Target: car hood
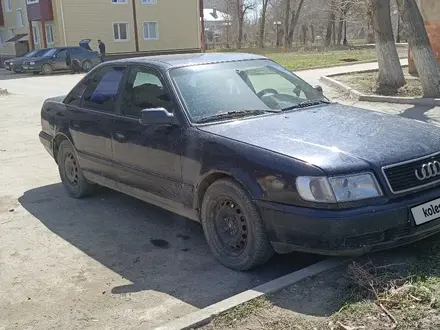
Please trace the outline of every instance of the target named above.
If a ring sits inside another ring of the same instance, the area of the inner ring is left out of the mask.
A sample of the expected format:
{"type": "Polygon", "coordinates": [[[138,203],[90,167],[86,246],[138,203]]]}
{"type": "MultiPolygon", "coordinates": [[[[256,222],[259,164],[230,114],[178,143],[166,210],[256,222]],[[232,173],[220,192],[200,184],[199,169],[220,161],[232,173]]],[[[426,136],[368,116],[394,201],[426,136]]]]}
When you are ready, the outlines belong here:
{"type": "Polygon", "coordinates": [[[314,165],[319,167],[328,173],[334,173],[371,168],[376,168],[427,155],[440,150],[440,128],[426,123],[393,115],[336,104],[331,104],[283,113],[230,122],[220,123],[199,127],[201,130],[279,153],[314,165]]]}
{"type": "Polygon", "coordinates": [[[25,58],[23,57],[18,57],[16,58],[10,59],[5,61],[5,62],[12,63],[19,63],[25,60],[25,58]]]}

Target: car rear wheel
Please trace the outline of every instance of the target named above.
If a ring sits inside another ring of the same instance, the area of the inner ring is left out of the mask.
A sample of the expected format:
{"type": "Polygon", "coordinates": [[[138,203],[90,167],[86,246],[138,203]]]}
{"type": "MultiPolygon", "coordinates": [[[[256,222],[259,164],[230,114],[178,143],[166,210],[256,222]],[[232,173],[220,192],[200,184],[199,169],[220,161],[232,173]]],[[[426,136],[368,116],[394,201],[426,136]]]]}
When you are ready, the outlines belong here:
{"type": "Polygon", "coordinates": [[[44,64],[42,67],[42,72],[44,75],[48,75],[52,74],[53,70],[52,66],[49,64],[44,64]]]}
{"type": "Polygon", "coordinates": [[[90,195],[93,191],[94,186],[86,180],[83,174],[76,156],[76,154],[70,142],[66,140],[63,140],[60,145],[58,151],[57,159],[61,180],[69,195],[74,198],[81,198],[90,195]]]}
{"type": "Polygon", "coordinates": [[[84,62],[82,66],[83,70],[83,71],[88,72],[92,69],[93,66],[91,62],[87,60],[85,61],[84,62]]]}
{"type": "Polygon", "coordinates": [[[265,263],[273,256],[274,252],[273,248],[269,240],[260,215],[255,205],[246,192],[238,183],[230,179],[221,179],[209,186],[205,194],[202,205],[201,214],[201,219],[204,232],[208,243],[215,257],[224,265],[232,269],[242,271],[249,270],[265,263]]]}

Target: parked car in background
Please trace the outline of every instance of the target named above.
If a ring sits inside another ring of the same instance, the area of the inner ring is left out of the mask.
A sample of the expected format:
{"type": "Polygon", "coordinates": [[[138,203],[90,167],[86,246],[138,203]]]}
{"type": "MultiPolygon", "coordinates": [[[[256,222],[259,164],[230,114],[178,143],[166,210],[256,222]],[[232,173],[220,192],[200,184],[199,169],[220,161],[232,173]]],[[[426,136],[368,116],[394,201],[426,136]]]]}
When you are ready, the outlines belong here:
{"type": "Polygon", "coordinates": [[[88,72],[94,67],[102,62],[101,57],[98,52],[87,50],[79,46],[74,47],[58,47],[49,49],[43,56],[39,57],[27,58],[23,63],[23,68],[24,72],[31,72],[35,74],[42,73],[46,75],[49,75],[56,71],[68,70],[69,68],[66,63],[67,50],[69,50],[71,56],[71,60],[78,60],[83,71],[88,72]]]}
{"type": "Polygon", "coordinates": [[[410,243],[440,232],[440,127],[398,116],[332,103],[323,95],[318,87],[313,87],[285,68],[262,56],[247,54],[220,54],[210,53],[150,57],[107,62],[86,75],[67,96],[47,100],[42,107],[40,140],[58,164],[61,179],[68,193],[76,199],[91,193],[95,184],[109,187],[200,222],[209,245],[216,258],[225,265],[236,270],[246,270],[265,263],[273,254],[300,251],[329,255],[356,255],[410,243]]]}
{"type": "Polygon", "coordinates": [[[43,56],[48,50],[49,49],[38,49],[40,50],[35,50],[30,52],[26,54],[22,57],[19,57],[7,60],[4,62],[4,66],[6,70],[12,71],[16,73],[22,73],[23,71],[23,62],[30,58],[39,57],[43,56]]]}

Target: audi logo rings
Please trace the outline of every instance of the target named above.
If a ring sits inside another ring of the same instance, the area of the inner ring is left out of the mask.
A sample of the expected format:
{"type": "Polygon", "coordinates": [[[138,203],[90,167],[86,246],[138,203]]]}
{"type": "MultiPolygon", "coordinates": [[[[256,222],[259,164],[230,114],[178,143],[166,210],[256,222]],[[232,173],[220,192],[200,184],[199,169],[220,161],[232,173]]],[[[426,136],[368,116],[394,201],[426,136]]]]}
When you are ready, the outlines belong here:
{"type": "Polygon", "coordinates": [[[422,165],[421,169],[416,169],[415,171],[415,175],[419,181],[421,181],[438,176],[440,175],[440,162],[436,161],[434,161],[422,165]]]}

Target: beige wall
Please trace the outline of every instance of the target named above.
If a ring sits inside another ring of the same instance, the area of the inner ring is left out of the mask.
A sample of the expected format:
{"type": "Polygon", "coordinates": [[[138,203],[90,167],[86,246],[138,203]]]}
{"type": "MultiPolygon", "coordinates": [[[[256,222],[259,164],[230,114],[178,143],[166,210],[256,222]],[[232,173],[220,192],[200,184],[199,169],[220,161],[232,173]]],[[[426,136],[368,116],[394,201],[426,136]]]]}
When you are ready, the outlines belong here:
{"type": "Polygon", "coordinates": [[[200,38],[199,9],[198,0],[157,0],[157,4],[150,5],[141,4],[141,0],[138,0],[137,12],[137,16],[139,35],[139,45],[140,51],[159,50],[182,49],[200,48],[200,38]],[[146,21],[158,22],[158,40],[145,40],[144,35],[143,26],[146,21]]]}
{"type": "Polygon", "coordinates": [[[420,0],[418,1],[420,8],[421,6],[421,12],[423,16],[425,21],[430,22],[440,22],[440,0],[420,0]]]}
{"type": "MultiPolygon", "coordinates": [[[[105,41],[107,53],[136,52],[133,16],[132,1],[128,0],[126,4],[112,4],[110,0],[53,0],[54,14],[56,18],[54,24],[55,46],[65,46],[64,34],[67,40],[67,45],[77,45],[82,38],[92,38],[91,46],[93,50],[98,50],[97,39],[105,41]],[[113,26],[115,22],[128,22],[129,41],[114,41],[113,26]],[[63,31],[63,12],[64,20],[65,34],[63,31]]],[[[140,0],[136,0],[139,47],[140,51],[150,51],[181,49],[189,49],[200,48],[200,32],[198,0],[157,0],[157,4],[151,5],[142,4],[140,0]],[[147,21],[153,21],[158,22],[159,40],[144,40],[143,25],[147,21]]]]}
{"type": "MultiPolygon", "coordinates": [[[[97,51],[97,40],[100,39],[104,41],[107,47],[107,53],[124,52],[131,52],[135,51],[134,35],[133,31],[132,12],[131,1],[126,4],[112,4],[110,0],[62,0],[64,16],[64,23],[67,45],[77,45],[81,39],[88,38],[92,39],[91,47],[97,51]],[[129,41],[114,41],[113,32],[113,22],[127,22],[129,29],[129,41]]],[[[64,37],[61,7],[61,0],[56,0],[55,7],[57,19],[57,30],[60,44],[64,45],[64,37]]]]}

